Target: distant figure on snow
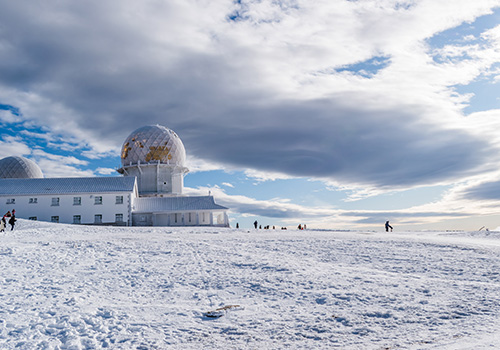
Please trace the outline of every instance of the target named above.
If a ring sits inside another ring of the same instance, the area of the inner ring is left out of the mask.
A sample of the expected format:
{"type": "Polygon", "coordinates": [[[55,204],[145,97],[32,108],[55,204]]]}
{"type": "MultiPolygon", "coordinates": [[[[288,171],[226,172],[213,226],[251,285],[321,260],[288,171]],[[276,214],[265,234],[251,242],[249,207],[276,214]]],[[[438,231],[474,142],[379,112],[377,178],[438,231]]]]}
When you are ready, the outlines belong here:
{"type": "Polygon", "coordinates": [[[393,228],[390,224],[389,221],[386,221],[385,226],[386,232],[389,232],[389,227],[392,233],[393,228]]]}
{"type": "Polygon", "coordinates": [[[5,232],[6,222],[5,216],[4,215],[0,221],[0,232],[5,232]]]}
{"type": "Polygon", "coordinates": [[[258,224],[257,219],[254,223],[255,230],[256,228],[257,230],[258,224]]]}
{"type": "Polygon", "coordinates": [[[239,229],[239,223],[236,223],[236,228],[239,229]]]}

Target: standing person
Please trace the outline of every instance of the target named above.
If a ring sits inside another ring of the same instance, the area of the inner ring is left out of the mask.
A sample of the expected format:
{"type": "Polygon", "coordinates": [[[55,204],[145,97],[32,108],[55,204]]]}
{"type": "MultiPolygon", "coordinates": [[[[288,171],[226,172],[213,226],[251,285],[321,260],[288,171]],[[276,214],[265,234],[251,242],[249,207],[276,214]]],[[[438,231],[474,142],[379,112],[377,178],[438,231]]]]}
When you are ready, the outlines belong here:
{"type": "Polygon", "coordinates": [[[5,232],[6,222],[5,216],[4,215],[0,221],[0,232],[5,232]]]}
{"type": "Polygon", "coordinates": [[[236,228],[239,229],[239,223],[236,223],[236,228]]]}
{"type": "Polygon", "coordinates": [[[9,220],[9,224],[11,225],[11,232],[14,228],[14,224],[15,226],[16,219],[14,215],[12,215],[9,220]]]}
{"type": "Polygon", "coordinates": [[[256,230],[258,225],[257,219],[254,223],[254,226],[256,230]]]}
{"type": "Polygon", "coordinates": [[[389,221],[387,221],[386,220],[385,227],[387,233],[389,231],[389,227],[392,233],[393,228],[389,223],[389,221]]]}

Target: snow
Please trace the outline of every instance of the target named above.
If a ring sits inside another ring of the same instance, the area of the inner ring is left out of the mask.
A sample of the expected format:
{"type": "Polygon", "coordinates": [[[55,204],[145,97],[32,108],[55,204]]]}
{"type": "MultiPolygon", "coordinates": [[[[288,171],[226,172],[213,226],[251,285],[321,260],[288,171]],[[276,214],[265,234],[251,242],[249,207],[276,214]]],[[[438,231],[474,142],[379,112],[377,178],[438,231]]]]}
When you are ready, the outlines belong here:
{"type": "Polygon", "coordinates": [[[499,348],[500,341],[500,232],[355,232],[233,229],[219,228],[112,227],[78,226],[18,220],[15,230],[0,233],[0,349],[7,349],[272,349],[309,349],[328,348],[351,349],[470,349],[499,348]]]}

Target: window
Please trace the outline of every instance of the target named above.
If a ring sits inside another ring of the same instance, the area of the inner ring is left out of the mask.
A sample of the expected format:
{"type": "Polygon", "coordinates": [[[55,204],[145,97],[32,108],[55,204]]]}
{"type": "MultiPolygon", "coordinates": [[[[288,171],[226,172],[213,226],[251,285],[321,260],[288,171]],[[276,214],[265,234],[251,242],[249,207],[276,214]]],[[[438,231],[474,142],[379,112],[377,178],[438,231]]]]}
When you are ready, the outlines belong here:
{"type": "Polygon", "coordinates": [[[123,222],[123,214],[115,214],[115,222],[123,222]]]}
{"type": "Polygon", "coordinates": [[[9,199],[7,199],[6,204],[15,204],[15,199],[13,198],[9,199]]]}
{"type": "Polygon", "coordinates": [[[29,198],[29,203],[32,204],[36,204],[37,202],[37,198],[29,198]]]}
{"type": "Polygon", "coordinates": [[[55,223],[59,223],[59,216],[51,216],[51,222],[55,223]]]}
{"type": "Polygon", "coordinates": [[[73,218],[73,224],[81,224],[81,215],[74,215],[73,218]]]}
{"type": "Polygon", "coordinates": [[[37,217],[35,216],[31,217],[28,218],[28,219],[33,221],[37,221],[37,217]]]}
{"type": "Polygon", "coordinates": [[[81,205],[81,197],[73,197],[73,205],[79,205],[77,206],[81,205]]]}
{"type": "Polygon", "coordinates": [[[95,205],[101,205],[102,203],[102,196],[95,196],[95,205]]]}
{"type": "Polygon", "coordinates": [[[95,218],[94,221],[96,223],[102,223],[102,214],[97,214],[93,217],[95,218]]]}
{"type": "Polygon", "coordinates": [[[52,202],[51,206],[59,206],[60,198],[58,197],[54,197],[53,199],[52,197],[52,202]]]}
{"type": "Polygon", "coordinates": [[[115,204],[123,204],[123,196],[116,196],[116,200],[115,204]]]}

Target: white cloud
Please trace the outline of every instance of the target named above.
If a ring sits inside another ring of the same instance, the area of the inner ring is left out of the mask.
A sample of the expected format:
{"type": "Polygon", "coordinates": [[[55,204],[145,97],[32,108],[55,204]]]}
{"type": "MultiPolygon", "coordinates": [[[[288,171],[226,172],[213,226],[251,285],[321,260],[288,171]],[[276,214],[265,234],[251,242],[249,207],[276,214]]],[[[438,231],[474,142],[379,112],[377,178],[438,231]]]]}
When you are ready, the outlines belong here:
{"type": "Polygon", "coordinates": [[[105,175],[110,175],[115,174],[113,175],[118,175],[116,171],[116,169],[110,168],[97,168],[96,171],[98,174],[105,175]]]}
{"type": "Polygon", "coordinates": [[[18,137],[8,136],[4,136],[0,143],[0,158],[11,156],[28,156],[31,152],[30,148],[24,143],[22,139],[18,137]]]}
{"type": "Polygon", "coordinates": [[[54,159],[44,158],[37,158],[36,162],[40,167],[45,177],[49,178],[58,177],[93,177],[94,175],[93,171],[89,170],[83,170],[78,168],[71,165],[65,164],[58,161],[54,159]]]}
{"type": "Polygon", "coordinates": [[[231,212],[250,215],[264,216],[281,220],[295,220],[298,218],[317,218],[325,216],[335,215],[338,211],[331,209],[321,207],[308,207],[292,203],[287,199],[282,199],[276,198],[268,200],[259,200],[242,195],[227,195],[224,190],[216,186],[212,187],[200,187],[196,188],[185,188],[185,193],[189,195],[206,195],[210,192],[216,199],[217,203],[229,207],[231,212]]]}
{"type": "Polygon", "coordinates": [[[0,109],[0,121],[6,123],[13,123],[20,122],[21,120],[21,118],[12,112],[13,111],[0,109]]]}
{"type": "Polygon", "coordinates": [[[33,150],[33,156],[40,158],[45,158],[52,161],[57,162],[61,164],[74,165],[80,165],[84,166],[88,165],[88,162],[77,158],[73,156],[66,156],[53,154],[37,149],[38,150],[33,150]]]}

